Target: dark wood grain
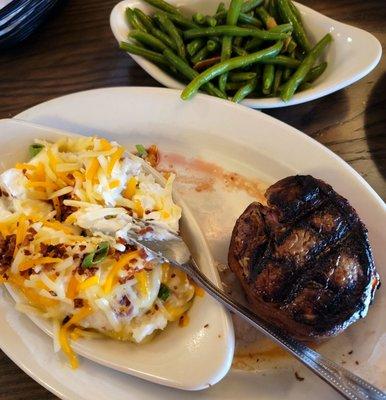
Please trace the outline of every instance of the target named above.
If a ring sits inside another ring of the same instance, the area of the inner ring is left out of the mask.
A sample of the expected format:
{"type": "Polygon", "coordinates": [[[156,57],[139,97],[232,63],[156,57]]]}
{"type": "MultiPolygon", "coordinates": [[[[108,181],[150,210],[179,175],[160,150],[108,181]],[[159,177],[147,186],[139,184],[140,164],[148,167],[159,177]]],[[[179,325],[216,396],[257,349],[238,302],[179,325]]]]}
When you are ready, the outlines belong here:
{"type": "MultiPolygon", "coordinates": [[[[109,14],[116,0],[72,0],[62,4],[45,24],[27,41],[17,47],[0,53],[0,118],[11,117],[29,107],[52,98],[77,91],[107,86],[160,86],[119,49],[109,29],[109,14]]],[[[385,59],[383,58],[375,70],[359,82],[330,96],[302,105],[269,111],[267,113],[296,127],[324,144],[352,165],[382,197],[386,199],[386,138],[386,84],[385,59]]],[[[386,46],[386,9],[384,0],[308,0],[303,3],[333,18],[370,31],[386,46]]],[[[32,380],[0,351],[0,400],[40,400],[56,398],[32,380]]]]}

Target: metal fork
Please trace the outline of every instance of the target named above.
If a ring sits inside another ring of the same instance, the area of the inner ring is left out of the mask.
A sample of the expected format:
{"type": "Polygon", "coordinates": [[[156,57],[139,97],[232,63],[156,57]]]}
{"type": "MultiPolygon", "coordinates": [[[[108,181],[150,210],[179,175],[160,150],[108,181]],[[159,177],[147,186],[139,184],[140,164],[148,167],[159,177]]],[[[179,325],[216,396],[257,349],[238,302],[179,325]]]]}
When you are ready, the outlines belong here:
{"type": "Polygon", "coordinates": [[[184,271],[200,286],[208,293],[230,310],[244,319],[283,348],[290,353],[347,399],[356,400],[372,399],[377,400],[386,400],[386,394],[366,381],[289,336],[277,328],[268,324],[245,306],[237,302],[224,292],[215,286],[201,271],[192,257],[188,248],[182,239],[176,236],[173,240],[162,241],[154,240],[147,240],[133,232],[129,232],[129,241],[145,249],[147,253],[184,271]]]}

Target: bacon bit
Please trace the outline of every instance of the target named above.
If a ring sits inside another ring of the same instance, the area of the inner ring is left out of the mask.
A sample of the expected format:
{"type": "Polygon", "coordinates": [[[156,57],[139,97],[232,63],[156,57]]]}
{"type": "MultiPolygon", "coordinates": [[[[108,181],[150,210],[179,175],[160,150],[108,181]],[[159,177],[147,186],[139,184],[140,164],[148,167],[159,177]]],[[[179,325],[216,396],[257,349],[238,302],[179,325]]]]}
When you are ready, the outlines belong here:
{"type": "Polygon", "coordinates": [[[52,245],[47,245],[43,243],[40,243],[40,250],[41,254],[45,257],[60,258],[65,258],[67,254],[66,249],[66,245],[62,244],[52,245]]]}
{"type": "Polygon", "coordinates": [[[120,300],[119,303],[121,305],[128,307],[132,304],[131,303],[129,299],[125,294],[120,300]]]}
{"type": "Polygon", "coordinates": [[[155,303],[154,307],[157,312],[159,310],[159,306],[156,304],[155,303]]]}
{"type": "Polygon", "coordinates": [[[74,304],[74,308],[82,308],[84,305],[84,300],[80,298],[76,298],[73,300],[74,304]]]}
{"type": "Polygon", "coordinates": [[[151,226],[147,226],[145,227],[140,229],[138,232],[139,235],[143,235],[149,232],[152,232],[154,230],[151,226]]]}
{"type": "Polygon", "coordinates": [[[54,197],[52,200],[53,206],[56,212],[56,216],[54,217],[60,221],[62,220],[61,209],[60,205],[60,201],[58,197],[54,197]]]}
{"type": "Polygon", "coordinates": [[[138,249],[139,255],[140,258],[145,259],[146,259],[147,255],[145,250],[142,248],[140,249],[138,249]]]}
{"type": "Polygon", "coordinates": [[[98,267],[83,268],[80,264],[76,269],[77,273],[80,275],[86,275],[87,277],[91,277],[95,275],[98,270],[98,267]]]}
{"type": "Polygon", "coordinates": [[[171,278],[173,278],[177,275],[174,273],[173,273],[171,274],[171,278]]]}
{"type": "Polygon", "coordinates": [[[157,166],[160,160],[159,150],[158,150],[157,146],[153,144],[147,150],[147,155],[145,158],[146,161],[154,168],[157,166]]]}
{"type": "Polygon", "coordinates": [[[53,204],[54,208],[56,212],[55,219],[56,219],[62,222],[64,221],[72,214],[78,210],[74,207],[70,206],[66,206],[63,202],[65,200],[72,199],[71,195],[69,194],[59,197],[55,197],[51,200],[53,204]]]}
{"type": "Polygon", "coordinates": [[[27,234],[31,234],[34,235],[38,232],[32,227],[31,227],[27,230],[27,234]]]}
{"type": "Polygon", "coordinates": [[[16,245],[16,236],[17,235],[14,234],[10,235],[6,235],[5,240],[1,234],[0,236],[0,273],[4,273],[10,266],[12,262],[15,249],[16,245]]]}
{"type": "Polygon", "coordinates": [[[128,297],[125,295],[119,300],[120,307],[114,311],[120,316],[126,316],[130,314],[132,310],[132,306],[130,301],[128,297]]]}
{"type": "Polygon", "coordinates": [[[26,246],[34,239],[35,233],[32,233],[27,231],[26,235],[23,240],[21,244],[22,246],[26,246]]]}
{"type": "Polygon", "coordinates": [[[134,273],[131,274],[126,276],[127,277],[122,277],[118,279],[119,284],[123,285],[124,284],[128,281],[134,279],[134,273]]]}

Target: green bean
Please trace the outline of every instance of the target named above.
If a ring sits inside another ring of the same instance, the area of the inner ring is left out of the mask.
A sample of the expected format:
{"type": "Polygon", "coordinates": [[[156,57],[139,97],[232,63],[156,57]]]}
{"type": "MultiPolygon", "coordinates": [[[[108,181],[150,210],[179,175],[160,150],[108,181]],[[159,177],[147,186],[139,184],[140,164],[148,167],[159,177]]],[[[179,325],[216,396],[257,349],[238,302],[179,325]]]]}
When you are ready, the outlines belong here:
{"type": "Polygon", "coordinates": [[[175,14],[180,14],[180,11],[174,6],[167,2],[163,0],[143,0],[147,3],[153,6],[154,7],[167,12],[175,14]]]}
{"type": "Polygon", "coordinates": [[[299,67],[299,65],[302,63],[298,60],[287,56],[282,55],[278,55],[278,56],[266,61],[266,63],[283,66],[288,67],[293,69],[299,67]]]}
{"type": "Polygon", "coordinates": [[[265,66],[264,64],[263,75],[263,85],[262,90],[263,94],[267,95],[271,93],[272,86],[274,81],[275,69],[274,65],[270,64],[266,64],[265,66]]]}
{"type": "Polygon", "coordinates": [[[192,58],[191,56],[191,61],[193,64],[197,64],[199,62],[203,60],[208,57],[209,51],[207,47],[208,46],[205,46],[197,52],[192,58]]]}
{"type": "Polygon", "coordinates": [[[288,81],[288,80],[290,77],[292,73],[292,71],[289,67],[285,68],[283,72],[282,81],[284,82],[288,81]]]}
{"type": "Polygon", "coordinates": [[[204,84],[224,73],[238,68],[247,66],[256,63],[256,62],[274,57],[278,55],[283,45],[284,44],[280,41],[272,46],[254,53],[244,56],[235,57],[219,63],[207,69],[188,84],[181,94],[181,98],[184,100],[191,98],[200,88],[204,84]]]}
{"type": "Polygon", "coordinates": [[[291,53],[293,53],[295,50],[297,46],[297,44],[291,37],[291,39],[288,44],[286,50],[286,52],[291,53]]]}
{"type": "MultiPolygon", "coordinates": [[[[174,67],[183,75],[188,79],[192,80],[200,74],[192,68],[182,59],[176,55],[169,49],[164,49],[163,56],[168,60],[170,64],[174,67]]],[[[203,87],[210,94],[222,98],[226,98],[226,96],[217,88],[210,82],[203,87]]]]}
{"type": "Polygon", "coordinates": [[[304,80],[306,76],[314,64],[317,59],[325,48],[332,40],[332,37],[329,33],[322,38],[303,60],[298,68],[288,81],[286,82],[281,91],[281,97],[283,101],[289,101],[299,86],[304,80]]]}
{"type": "Polygon", "coordinates": [[[245,50],[249,51],[251,50],[255,50],[260,47],[263,43],[264,42],[261,38],[257,37],[253,37],[255,38],[250,39],[245,46],[245,50]]]}
{"type": "Polygon", "coordinates": [[[241,46],[243,39],[242,37],[236,37],[233,42],[234,46],[239,47],[241,46]]]}
{"type": "Polygon", "coordinates": [[[149,60],[150,61],[154,62],[163,66],[169,66],[169,65],[165,58],[162,54],[149,50],[146,49],[142,47],[125,42],[120,42],[120,48],[125,51],[130,52],[128,53],[133,54],[141,56],[149,60]]]}
{"type": "Polygon", "coordinates": [[[205,16],[201,13],[197,12],[198,13],[193,14],[192,18],[193,22],[194,22],[199,25],[204,25],[206,21],[206,20],[205,16]]]}
{"type": "Polygon", "coordinates": [[[130,31],[128,36],[135,39],[135,40],[156,50],[162,51],[168,47],[161,41],[149,33],[138,30],[132,30],[134,31],[130,31]]]}
{"type": "Polygon", "coordinates": [[[143,12],[143,11],[139,9],[135,9],[135,14],[145,27],[147,31],[167,45],[169,47],[177,51],[177,47],[174,41],[166,34],[156,27],[153,23],[153,22],[149,16],[144,13],[143,12]]]}
{"type": "Polygon", "coordinates": [[[209,52],[213,52],[219,47],[219,43],[217,41],[213,40],[212,41],[211,39],[207,41],[206,46],[209,52]]]}
{"type": "Polygon", "coordinates": [[[261,28],[262,26],[261,22],[258,19],[254,17],[244,13],[240,13],[239,17],[239,21],[240,23],[249,24],[255,27],[261,28]]]}
{"type": "Polygon", "coordinates": [[[269,0],[268,9],[269,14],[277,21],[279,21],[279,16],[277,8],[276,0],[269,0]]]}
{"type": "Polygon", "coordinates": [[[298,23],[302,23],[302,20],[301,15],[299,11],[296,6],[295,6],[291,0],[289,2],[289,4],[291,9],[294,15],[297,19],[300,22],[298,23]]]}
{"type": "Polygon", "coordinates": [[[233,97],[232,100],[233,102],[238,103],[241,101],[251,93],[255,90],[257,84],[257,80],[256,78],[252,80],[239,89],[233,97]]]}
{"type": "Polygon", "coordinates": [[[136,7],[133,11],[134,14],[138,19],[145,27],[148,32],[152,32],[151,31],[154,27],[152,19],[141,10],[137,8],[136,7]]]}
{"type": "Polygon", "coordinates": [[[227,92],[230,91],[236,91],[245,85],[246,83],[245,81],[241,81],[239,82],[227,82],[225,88],[227,92]]]}
{"type": "Polygon", "coordinates": [[[239,56],[244,56],[248,55],[248,52],[242,48],[241,47],[233,46],[232,48],[233,52],[239,56]]]}
{"type": "Polygon", "coordinates": [[[217,25],[217,19],[214,17],[210,16],[206,16],[206,24],[211,27],[213,27],[217,25]]]}
{"type": "MultiPolygon", "coordinates": [[[[236,25],[239,17],[243,0],[231,0],[228,11],[226,21],[227,25],[231,26],[236,25]]],[[[232,36],[228,35],[223,37],[222,41],[221,58],[221,62],[231,58],[232,46],[232,36]]],[[[227,75],[225,72],[219,79],[219,87],[221,91],[225,91],[225,87],[227,79],[227,75]]]]}
{"type": "Polygon", "coordinates": [[[257,75],[257,73],[255,72],[231,72],[229,75],[229,80],[232,82],[248,81],[255,78],[257,75]]]}
{"type": "MultiPolygon", "coordinates": [[[[245,13],[240,12],[238,20],[238,22],[248,24],[250,24],[257,27],[261,27],[262,25],[260,21],[256,18],[245,13]]],[[[223,12],[216,13],[215,17],[218,22],[222,21],[226,16],[226,11],[221,11],[223,12]]]]}
{"type": "Polygon", "coordinates": [[[270,29],[269,28],[269,32],[276,33],[284,33],[291,32],[293,31],[293,27],[291,23],[284,23],[286,24],[281,24],[274,27],[270,29]]]}
{"type": "Polygon", "coordinates": [[[199,38],[193,40],[185,46],[188,53],[191,57],[195,54],[205,45],[205,41],[203,39],[199,38]]]}
{"type": "Polygon", "coordinates": [[[133,10],[129,7],[127,7],[125,11],[126,18],[131,28],[135,29],[136,30],[146,31],[146,28],[136,16],[133,10]]]}
{"type": "Polygon", "coordinates": [[[198,25],[191,21],[187,18],[181,15],[177,14],[169,13],[165,12],[165,16],[166,14],[170,20],[176,24],[184,28],[189,29],[199,27],[198,25]]]}
{"type": "Polygon", "coordinates": [[[262,21],[265,25],[267,29],[270,29],[275,27],[278,25],[275,19],[269,14],[265,8],[266,7],[258,7],[256,10],[256,12],[259,16],[262,21]]]}
{"type": "Polygon", "coordinates": [[[284,39],[289,36],[289,33],[276,32],[266,31],[258,29],[236,27],[236,26],[223,25],[214,27],[190,29],[185,31],[184,34],[185,39],[191,39],[199,37],[224,35],[227,36],[240,36],[245,37],[247,36],[258,37],[264,40],[280,40],[284,39]]]}
{"type": "Polygon", "coordinates": [[[247,13],[254,10],[257,7],[264,1],[262,0],[248,0],[243,3],[241,8],[241,12],[246,13],[247,13]]]}
{"type": "Polygon", "coordinates": [[[283,73],[283,69],[279,67],[280,68],[276,68],[274,80],[272,92],[275,96],[278,94],[280,85],[281,83],[283,73]]]}
{"type": "Polygon", "coordinates": [[[307,54],[310,51],[311,47],[310,43],[304,29],[302,25],[295,16],[289,4],[289,0],[277,0],[280,14],[282,18],[285,22],[291,23],[293,26],[293,35],[298,43],[307,54]]]}
{"type": "Polygon", "coordinates": [[[176,44],[177,50],[178,53],[181,58],[185,58],[186,57],[186,53],[184,43],[178,31],[173,23],[165,14],[161,12],[157,12],[154,16],[159,23],[160,25],[172,39],[175,44],[176,44]]]}
{"type": "Polygon", "coordinates": [[[226,12],[225,4],[222,2],[220,2],[217,8],[216,13],[216,14],[224,12],[225,14],[226,12]]]}
{"type": "Polygon", "coordinates": [[[149,26],[153,24],[153,21],[151,17],[143,12],[142,10],[138,8],[134,8],[133,10],[136,17],[141,21],[147,30],[149,26]]]}
{"type": "Polygon", "coordinates": [[[299,86],[298,91],[299,92],[306,90],[310,88],[312,88],[312,84],[308,82],[304,82],[299,86]]]}
{"type": "Polygon", "coordinates": [[[313,82],[321,76],[327,67],[327,62],[324,62],[312,68],[307,74],[304,80],[306,82],[312,83],[313,82]]]}

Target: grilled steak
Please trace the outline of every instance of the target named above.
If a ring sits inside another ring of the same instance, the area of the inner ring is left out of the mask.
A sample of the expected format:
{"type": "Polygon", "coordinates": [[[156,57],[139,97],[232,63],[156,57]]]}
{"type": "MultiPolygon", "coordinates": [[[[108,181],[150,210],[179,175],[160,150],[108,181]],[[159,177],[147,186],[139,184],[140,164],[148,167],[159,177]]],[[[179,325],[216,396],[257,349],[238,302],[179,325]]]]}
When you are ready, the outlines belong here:
{"type": "Polygon", "coordinates": [[[256,313],[268,322],[278,326],[300,340],[310,340],[321,339],[336,335],[360,318],[366,315],[380,281],[375,268],[365,226],[347,200],[338,194],[327,183],[309,176],[290,176],[277,182],[266,190],[267,206],[257,203],[250,204],[236,222],[232,235],[228,257],[229,265],[240,281],[256,313]]]}

